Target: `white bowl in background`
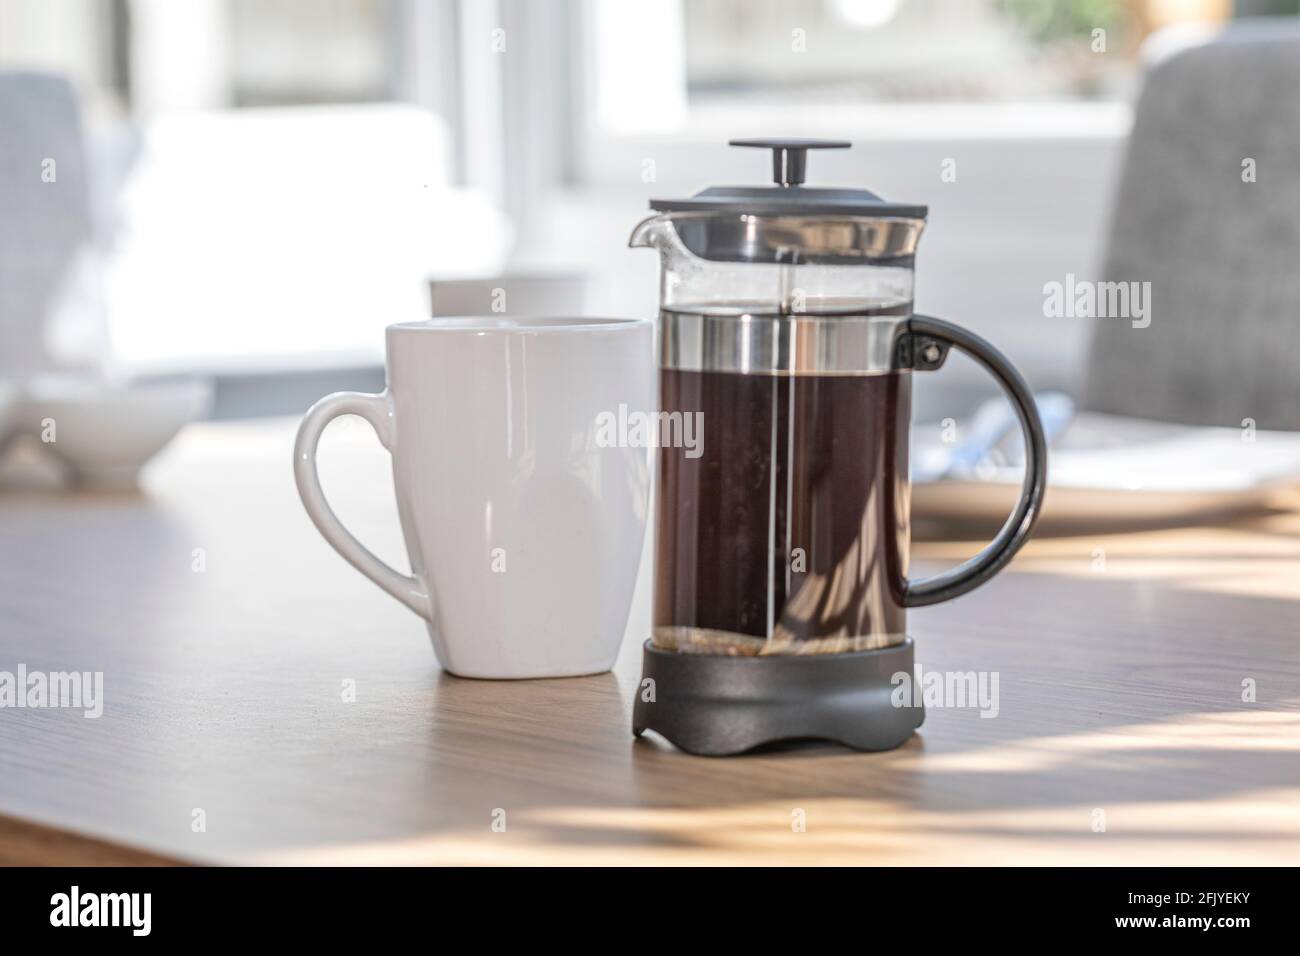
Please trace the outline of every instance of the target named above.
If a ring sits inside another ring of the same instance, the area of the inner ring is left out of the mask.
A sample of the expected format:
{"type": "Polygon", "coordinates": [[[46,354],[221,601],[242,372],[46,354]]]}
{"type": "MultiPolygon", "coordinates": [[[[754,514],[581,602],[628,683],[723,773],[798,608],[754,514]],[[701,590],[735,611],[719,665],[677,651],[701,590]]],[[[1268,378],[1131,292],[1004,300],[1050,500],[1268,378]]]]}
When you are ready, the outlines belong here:
{"type": "Polygon", "coordinates": [[[114,384],[88,378],[52,376],[26,382],[16,408],[16,430],[36,437],[44,446],[66,464],[78,485],[107,489],[135,488],[141,468],[174,437],[184,425],[206,416],[212,402],[212,383],[200,380],[123,384],[114,384]]]}

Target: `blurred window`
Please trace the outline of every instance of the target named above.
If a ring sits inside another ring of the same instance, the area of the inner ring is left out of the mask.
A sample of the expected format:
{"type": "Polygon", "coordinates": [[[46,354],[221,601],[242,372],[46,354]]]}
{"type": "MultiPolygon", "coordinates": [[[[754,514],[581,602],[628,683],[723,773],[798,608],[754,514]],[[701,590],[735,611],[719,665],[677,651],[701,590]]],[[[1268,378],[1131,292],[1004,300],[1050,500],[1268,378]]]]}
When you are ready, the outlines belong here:
{"type": "MultiPolygon", "coordinates": [[[[641,0],[633,5],[619,0],[588,0],[594,85],[589,131],[594,141],[651,135],[696,134],[719,126],[824,126],[831,121],[843,124],[840,135],[861,134],[865,128],[889,136],[893,119],[906,122],[916,104],[944,105],[944,122],[955,122],[962,106],[978,107],[971,116],[983,116],[1000,104],[1078,105],[1067,121],[1112,128],[1114,111],[1089,106],[1125,106],[1137,80],[1139,46],[1153,30],[1174,23],[1224,21],[1234,14],[1233,0],[641,0]],[[873,110],[869,125],[864,122],[864,109],[873,110]]],[[[1023,135],[1057,135],[1026,110],[1023,135]]]]}
{"type": "Polygon", "coordinates": [[[403,98],[401,69],[406,62],[403,31],[421,7],[441,0],[0,0],[0,67],[55,71],[71,78],[92,114],[153,113],[170,109],[370,102],[403,98]]]}
{"type": "Polygon", "coordinates": [[[392,94],[392,4],[386,0],[230,0],[230,79],[234,104],[255,106],[388,100],[392,94]]]}
{"type": "MultiPolygon", "coordinates": [[[[760,95],[788,100],[873,102],[1102,97],[1123,95],[1131,81],[1143,22],[1135,0],[757,0],[694,0],[685,5],[685,35],[688,90],[692,101],[760,95]]],[[[1181,3],[1182,8],[1226,7],[1225,3],[1181,3]]]]}
{"type": "Polygon", "coordinates": [[[117,113],[127,105],[127,43],[124,21],[126,0],[0,0],[0,69],[48,71],[68,77],[80,92],[85,106],[96,112],[117,113]]]}

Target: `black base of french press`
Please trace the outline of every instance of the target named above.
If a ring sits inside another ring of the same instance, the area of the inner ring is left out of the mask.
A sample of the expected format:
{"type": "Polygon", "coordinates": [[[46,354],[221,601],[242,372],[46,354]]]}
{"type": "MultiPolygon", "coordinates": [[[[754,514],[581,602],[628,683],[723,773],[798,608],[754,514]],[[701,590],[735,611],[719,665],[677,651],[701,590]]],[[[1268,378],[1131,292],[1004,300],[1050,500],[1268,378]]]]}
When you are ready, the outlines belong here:
{"type": "Polygon", "coordinates": [[[633,735],[652,729],[680,749],[693,754],[711,756],[739,754],[764,744],[803,739],[829,740],[863,751],[883,751],[902,745],[922,723],[925,715],[919,701],[913,706],[895,706],[891,696],[899,685],[894,675],[905,672],[914,680],[914,646],[910,637],[899,645],[873,650],[823,655],[719,656],[664,651],[645,641],[642,680],[636,693],[633,715],[633,735]]]}

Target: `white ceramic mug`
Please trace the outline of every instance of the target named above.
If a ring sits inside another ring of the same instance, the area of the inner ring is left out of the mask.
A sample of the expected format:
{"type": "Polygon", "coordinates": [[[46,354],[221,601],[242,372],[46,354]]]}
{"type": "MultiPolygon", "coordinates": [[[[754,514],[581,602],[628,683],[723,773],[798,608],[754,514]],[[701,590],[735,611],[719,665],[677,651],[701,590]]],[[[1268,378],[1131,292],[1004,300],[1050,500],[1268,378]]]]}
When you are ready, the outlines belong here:
{"type": "Polygon", "coordinates": [[[382,394],[336,393],[317,402],[301,421],[295,449],[295,477],[306,511],[329,543],[362,573],[426,620],[437,657],[445,669],[459,676],[485,678],[561,677],[604,672],[613,666],[627,622],[640,559],[650,495],[649,449],[601,439],[600,422],[625,408],[650,412],[654,399],[653,323],[641,320],[474,317],[392,325],[386,335],[388,387],[382,394]],[[315,461],[318,439],[330,419],[352,413],[367,419],[392,457],[398,509],[412,571],[409,577],[382,562],[343,527],[323,497],[315,461]]]}

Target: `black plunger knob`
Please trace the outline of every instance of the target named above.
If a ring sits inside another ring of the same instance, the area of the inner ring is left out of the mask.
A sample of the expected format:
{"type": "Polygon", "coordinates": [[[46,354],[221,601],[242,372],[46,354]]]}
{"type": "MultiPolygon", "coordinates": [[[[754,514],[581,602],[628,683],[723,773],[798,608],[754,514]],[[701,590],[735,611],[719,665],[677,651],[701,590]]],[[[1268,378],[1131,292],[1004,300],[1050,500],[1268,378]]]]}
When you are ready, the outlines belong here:
{"type": "Polygon", "coordinates": [[[847,141],[798,138],[786,139],[734,139],[729,141],[729,145],[739,147],[769,148],[773,150],[773,179],[776,184],[783,186],[796,186],[805,182],[806,168],[806,152],[810,149],[829,149],[848,148],[852,145],[847,141]]]}

